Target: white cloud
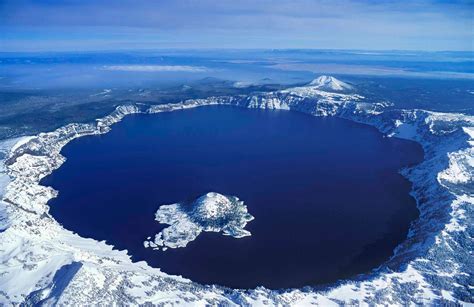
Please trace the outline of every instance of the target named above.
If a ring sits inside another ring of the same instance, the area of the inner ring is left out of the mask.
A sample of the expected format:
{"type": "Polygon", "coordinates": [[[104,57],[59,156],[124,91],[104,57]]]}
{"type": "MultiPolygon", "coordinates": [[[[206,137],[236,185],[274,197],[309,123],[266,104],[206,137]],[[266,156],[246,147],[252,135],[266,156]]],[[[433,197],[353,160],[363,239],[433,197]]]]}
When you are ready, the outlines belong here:
{"type": "Polygon", "coordinates": [[[117,71],[138,72],[203,72],[210,71],[206,67],[196,66],[174,65],[113,65],[109,66],[103,66],[103,70],[117,71]]]}

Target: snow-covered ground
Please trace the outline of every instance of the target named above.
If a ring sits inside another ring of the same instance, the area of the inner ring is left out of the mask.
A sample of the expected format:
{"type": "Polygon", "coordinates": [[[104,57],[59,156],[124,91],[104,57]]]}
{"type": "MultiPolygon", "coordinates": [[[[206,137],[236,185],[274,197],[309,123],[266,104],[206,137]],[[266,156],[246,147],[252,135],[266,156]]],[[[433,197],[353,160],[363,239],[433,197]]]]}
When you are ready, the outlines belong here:
{"type": "Polygon", "coordinates": [[[10,148],[3,163],[0,175],[8,175],[0,205],[0,304],[19,304],[54,303],[79,305],[148,303],[186,305],[300,305],[319,304],[325,306],[343,304],[439,304],[445,302],[474,302],[472,278],[474,179],[474,117],[461,114],[438,113],[421,110],[389,110],[384,103],[367,103],[362,96],[347,91],[336,93],[322,89],[318,83],[282,91],[245,96],[227,96],[190,100],[174,104],[158,105],[150,107],[138,104],[118,107],[113,113],[90,124],[70,124],[51,132],[20,140],[17,145],[4,143],[3,149],[10,148]],[[374,126],[387,136],[406,138],[421,143],[425,154],[423,163],[400,171],[413,183],[412,195],[417,199],[420,216],[411,226],[407,239],[395,249],[394,254],[386,263],[369,274],[343,281],[323,289],[306,288],[302,289],[270,290],[262,287],[251,290],[228,289],[220,286],[205,286],[179,277],[166,274],[141,262],[133,263],[126,251],[118,251],[103,242],[83,238],[65,229],[49,215],[47,202],[58,192],[39,184],[40,180],[62,165],[65,159],[60,153],[62,147],[74,138],[108,132],[112,125],[131,113],[158,113],[216,104],[222,104],[250,108],[288,109],[318,116],[335,116],[374,126]]]}

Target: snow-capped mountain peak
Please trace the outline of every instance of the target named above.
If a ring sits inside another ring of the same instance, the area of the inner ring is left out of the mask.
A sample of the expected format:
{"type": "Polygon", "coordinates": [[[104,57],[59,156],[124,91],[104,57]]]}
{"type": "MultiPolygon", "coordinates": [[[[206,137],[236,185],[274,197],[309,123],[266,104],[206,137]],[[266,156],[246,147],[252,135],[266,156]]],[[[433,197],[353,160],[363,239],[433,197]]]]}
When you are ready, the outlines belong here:
{"type": "Polygon", "coordinates": [[[331,76],[322,75],[312,81],[309,85],[318,88],[326,90],[340,91],[347,90],[351,90],[353,87],[350,85],[331,76]]]}

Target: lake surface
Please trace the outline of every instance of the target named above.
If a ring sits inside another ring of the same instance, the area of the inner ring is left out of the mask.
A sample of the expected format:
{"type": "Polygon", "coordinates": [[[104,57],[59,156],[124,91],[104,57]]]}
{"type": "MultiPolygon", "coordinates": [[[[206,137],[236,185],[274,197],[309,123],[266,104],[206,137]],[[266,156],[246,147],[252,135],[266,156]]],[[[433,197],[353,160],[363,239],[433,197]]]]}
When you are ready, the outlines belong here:
{"type": "Polygon", "coordinates": [[[114,126],[111,132],[104,135],[82,137],[71,142],[62,151],[67,160],[62,167],[43,180],[43,184],[52,186],[59,191],[59,197],[50,201],[52,215],[67,228],[83,236],[106,241],[119,249],[127,249],[135,261],[144,260],[170,274],[178,274],[198,282],[242,288],[261,286],[282,288],[324,284],[365,272],[381,264],[390,257],[394,248],[406,237],[410,222],[418,217],[415,201],[409,194],[412,185],[397,172],[400,168],[420,162],[423,156],[422,148],[414,142],[385,137],[374,128],[338,118],[318,118],[294,112],[244,109],[220,106],[213,106],[153,115],[130,115],[114,126]],[[246,226],[253,236],[238,239],[215,233],[203,233],[185,248],[156,251],[143,247],[143,241],[165,228],[153,219],[158,206],[194,199],[210,191],[236,196],[243,200],[255,219],[246,226]]]}

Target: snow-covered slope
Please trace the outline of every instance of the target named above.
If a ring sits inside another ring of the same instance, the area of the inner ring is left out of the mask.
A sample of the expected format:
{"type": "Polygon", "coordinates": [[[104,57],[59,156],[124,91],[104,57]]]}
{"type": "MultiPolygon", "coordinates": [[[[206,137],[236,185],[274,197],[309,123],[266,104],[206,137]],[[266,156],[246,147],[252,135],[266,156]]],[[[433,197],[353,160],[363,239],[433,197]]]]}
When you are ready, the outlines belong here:
{"type": "Polygon", "coordinates": [[[472,273],[474,181],[474,118],[466,115],[438,113],[419,110],[388,110],[383,103],[366,103],[363,96],[347,93],[332,93],[310,86],[250,96],[229,96],[190,100],[180,103],[154,106],[134,105],[122,106],[108,116],[90,124],[71,124],[48,133],[42,133],[14,146],[4,161],[3,178],[9,177],[0,206],[0,304],[18,304],[53,303],[83,305],[110,304],[211,304],[244,305],[248,304],[295,305],[319,304],[325,305],[373,303],[386,304],[439,304],[447,301],[473,302],[472,273]],[[133,263],[125,251],[118,251],[103,242],[83,238],[65,229],[49,215],[47,203],[57,192],[38,183],[41,179],[62,165],[64,158],[60,153],[61,148],[73,139],[81,136],[108,132],[112,125],[131,113],[156,113],[217,104],[223,104],[249,108],[285,109],[303,112],[317,116],[337,116],[376,127],[387,136],[407,138],[420,143],[425,151],[425,160],[418,165],[401,171],[413,184],[412,193],[417,200],[420,216],[412,225],[407,239],[395,250],[392,258],[371,273],[321,289],[291,289],[278,291],[259,288],[252,290],[234,290],[216,286],[204,286],[176,276],[170,276],[142,262],[133,263]]]}

